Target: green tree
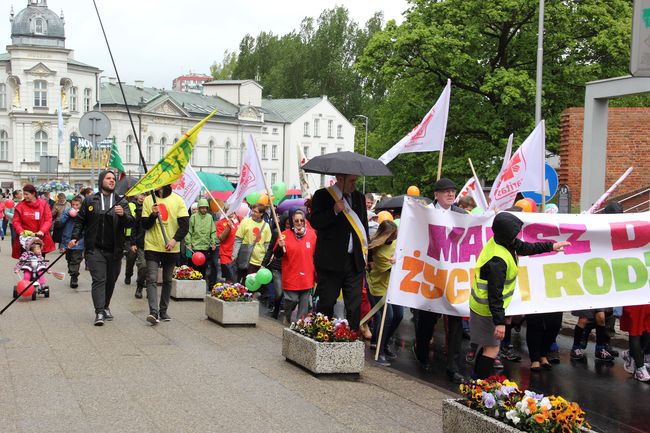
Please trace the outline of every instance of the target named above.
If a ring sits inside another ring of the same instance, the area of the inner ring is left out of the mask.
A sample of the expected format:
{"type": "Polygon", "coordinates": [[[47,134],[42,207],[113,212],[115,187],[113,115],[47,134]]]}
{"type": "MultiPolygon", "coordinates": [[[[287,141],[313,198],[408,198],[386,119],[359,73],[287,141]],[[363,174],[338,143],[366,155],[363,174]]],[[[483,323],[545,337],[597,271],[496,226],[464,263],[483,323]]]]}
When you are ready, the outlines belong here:
{"type": "MultiPolygon", "coordinates": [[[[516,144],[521,143],[534,127],[535,78],[538,0],[450,0],[442,1],[412,0],[403,23],[388,22],[383,30],[375,33],[356,65],[364,78],[364,95],[373,95],[373,132],[369,141],[369,155],[378,157],[417,124],[436,100],[449,77],[452,81],[451,105],[445,145],[443,174],[463,183],[470,173],[467,158],[472,158],[480,176],[492,179],[498,171],[508,135],[514,131],[516,144]]],[[[628,67],[632,0],[564,0],[546,2],[544,51],[543,100],[542,112],[547,124],[547,149],[556,153],[559,143],[559,115],[564,108],[583,105],[585,83],[592,80],[625,75],[628,67]]],[[[378,189],[394,187],[394,192],[402,192],[409,184],[416,184],[429,194],[436,175],[437,153],[400,155],[390,167],[395,175],[393,179],[372,179],[371,184],[378,189]]]]}
{"type": "Polygon", "coordinates": [[[223,59],[221,63],[214,62],[210,68],[210,72],[212,76],[215,80],[227,80],[232,79],[235,68],[237,64],[237,54],[234,52],[229,52],[227,49],[224,53],[223,59]]]}

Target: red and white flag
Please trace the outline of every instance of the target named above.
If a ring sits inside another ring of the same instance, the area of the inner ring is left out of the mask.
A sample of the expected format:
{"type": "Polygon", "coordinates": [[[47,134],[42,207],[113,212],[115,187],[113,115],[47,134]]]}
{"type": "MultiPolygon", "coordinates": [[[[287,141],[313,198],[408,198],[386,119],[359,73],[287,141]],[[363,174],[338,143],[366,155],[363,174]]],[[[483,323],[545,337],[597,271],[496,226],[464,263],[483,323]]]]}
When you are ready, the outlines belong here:
{"type": "Polygon", "coordinates": [[[486,199],[479,181],[473,176],[466,183],[458,194],[456,200],[457,203],[461,198],[469,195],[473,198],[477,206],[485,210],[487,207],[486,199]]]}
{"type": "Polygon", "coordinates": [[[238,184],[235,190],[225,203],[228,209],[236,210],[245,199],[246,196],[254,192],[266,190],[264,176],[255,144],[252,135],[249,135],[246,151],[242,163],[241,172],[238,184]]]}
{"type": "Polygon", "coordinates": [[[386,165],[398,155],[404,153],[440,151],[443,149],[448,117],[450,99],[451,81],[449,78],[444,89],[436,103],[417,126],[396,144],[378,159],[386,165]]]}
{"type": "Polygon", "coordinates": [[[172,190],[183,198],[185,205],[189,208],[194,202],[199,195],[202,187],[202,182],[190,164],[188,163],[183,173],[176,182],[171,184],[172,190]]]}
{"type": "Polygon", "coordinates": [[[306,157],[300,144],[299,143],[297,147],[298,157],[298,173],[302,197],[307,199],[311,197],[310,187],[308,177],[306,173],[301,167],[309,161],[306,157]]]}
{"type": "Polygon", "coordinates": [[[501,168],[490,190],[489,197],[489,201],[491,205],[495,201],[494,197],[496,189],[495,187],[502,174],[508,165],[511,158],[513,139],[513,134],[510,134],[507,144],[506,150],[502,164],[501,168]]]}
{"type": "Polygon", "coordinates": [[[499,174],[493,185],[490,196],[491,200],[489,207],[492,211],[496,209],[503,210],[513,206],[518,191],[532,191],[542,193],[545,182],[545,127],[543,119],[522,144],[499,174]]]}

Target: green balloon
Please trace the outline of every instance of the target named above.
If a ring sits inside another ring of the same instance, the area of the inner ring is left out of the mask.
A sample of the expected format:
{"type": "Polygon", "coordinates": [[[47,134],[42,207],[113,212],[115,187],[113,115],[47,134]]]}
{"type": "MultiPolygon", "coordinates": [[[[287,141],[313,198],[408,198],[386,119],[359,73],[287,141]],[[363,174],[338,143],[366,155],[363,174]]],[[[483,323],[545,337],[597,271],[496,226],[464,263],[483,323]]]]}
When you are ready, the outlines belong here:
{"type": "Polygon", "coordinates": [[[283,182],[277,182],[272,185],[272,193],[275,199],[277,200],[281,200],[286,196],[287,188],[286,184],[283,182]]]}
{"type": "Polygon", "coordinates": [[[66,200],[70,201],[71,199],[72,201],[72,197],[73,199],[75,195],[72,193],[67,193],[66,196],[66,200]]]}
{"type": "Polygon", "coordinates": [[[246,276],[245,281],[245,285],[248,290],[252,292],[257,291],[261,286],[256,280],[256,274],[254,273],[246,276]]]}
{"type": "Polygon", "coordinates": [[[259,192],[253,192],[246,197],[246,202],[247,200],[248,204],[252,206],[252,205],[256,204],[259,200],[260,196],[259,192]]]}
{"type": "Polygon", "coordinates": [[[271,282],[273,277],[271,272],[270,270],[265,268],[262,268],[257,271],[255,280],[261,285],[267,284],[271,282]]]}

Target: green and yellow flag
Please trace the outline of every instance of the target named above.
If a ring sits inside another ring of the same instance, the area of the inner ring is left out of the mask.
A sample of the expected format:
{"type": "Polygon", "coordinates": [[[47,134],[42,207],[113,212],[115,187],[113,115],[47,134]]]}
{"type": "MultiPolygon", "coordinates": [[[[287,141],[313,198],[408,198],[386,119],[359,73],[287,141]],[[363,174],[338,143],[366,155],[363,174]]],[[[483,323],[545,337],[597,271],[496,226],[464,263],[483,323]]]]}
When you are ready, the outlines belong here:
{"type": "Polygon", "coordinates": [[[166,185],[171,184],[180,178],[190,160],[190,157],[199,132],[203,125],[212,117],[216,114],[217,108],[215,110],[189,130],[184,135],[178,142],[176,142],[163,158],[140,179],[131,189],[126,192],[125,196],[133,196],[151,191],[166,185]]]}

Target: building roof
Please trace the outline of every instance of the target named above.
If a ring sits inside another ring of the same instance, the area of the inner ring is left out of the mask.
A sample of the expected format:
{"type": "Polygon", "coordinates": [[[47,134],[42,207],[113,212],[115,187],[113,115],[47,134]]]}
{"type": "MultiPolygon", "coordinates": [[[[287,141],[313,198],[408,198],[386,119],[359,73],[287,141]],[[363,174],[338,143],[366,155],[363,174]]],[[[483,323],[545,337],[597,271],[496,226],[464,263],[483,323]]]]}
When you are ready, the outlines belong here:
{"type": "MultiPolygon", "coordinates": [[[[226,101],[222,98],[191,93],[143,87],[137,87],[133,85],[123,84],[124,91],[128,105],[133,106],[146,105],[152,103],[156,99],[167,96],[190,113],[200,115],[206,115],[218,108],[218,116],[236,117],[239,111],[239,107],[226,101]]],[[[100,100],[102,105],[123,105],[123,99],[118,84],[108,83],[102,83],[100,91],[100,100]]]]}
{"type": "Polygon", "coordinates": [[[64,20],[47,7],[47,2],[43,0],[36,2],[29,1],[26,8],[18,12],[15,16],[11,15],[11,21],[12,25],[11,30],[12,43],[16,45],[33,45],[52,46],[63,48],[65,39],[64,20]],[[40,19],[40,27],[35,23],[40,19]]]}
{"type": "Polygon", "coordinates": [[[10,60],[10,54],[8,53],[0,53],[0,61],[5,61],[10,60]]]}
{"type": "Polygon", "coordinates": [[[319,98],[280,99],[262,99],[262,109],[266,112],[274,112],[287,122],[292,123],[309,110],[318,104],[323,99],[319,98]]]}
{"type": "Polygon", "coordinates": [[[226,85],[243,84],[249,82],[251,82],[255,84],[260,87],[262,87],[260,84],[255,81],[251,79],[246,79],[244,80],[213,80],[203,84],[206,85],[226,85]]]}
{"type": "Polygon", "coordinates": [[[85,67],[90,68],[97,69],[99,69],[95,67],[73,59],[69,59],[68,62],[69,65],[85,67]]]}

